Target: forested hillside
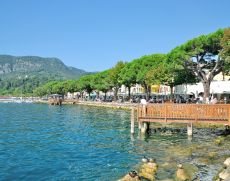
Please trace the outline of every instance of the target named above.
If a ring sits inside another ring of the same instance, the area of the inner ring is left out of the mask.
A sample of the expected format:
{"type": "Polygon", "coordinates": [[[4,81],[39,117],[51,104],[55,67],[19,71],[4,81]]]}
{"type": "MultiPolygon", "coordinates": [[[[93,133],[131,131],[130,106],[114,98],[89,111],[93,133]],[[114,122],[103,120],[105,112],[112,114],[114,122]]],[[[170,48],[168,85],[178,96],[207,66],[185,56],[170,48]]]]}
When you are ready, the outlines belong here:
{"type": "Polygon", "coordinates": [[[21,56],[21,57],[6,55],[0,55],[0,95],[17,95],[22,94],[32,93],[33,89],[50,81],[58,80],[77,79],[84,75],[88,73],[84,71],[76,68],[66,66],[62,61],[56,58],[45,58],[33,56],[21,56]]]}

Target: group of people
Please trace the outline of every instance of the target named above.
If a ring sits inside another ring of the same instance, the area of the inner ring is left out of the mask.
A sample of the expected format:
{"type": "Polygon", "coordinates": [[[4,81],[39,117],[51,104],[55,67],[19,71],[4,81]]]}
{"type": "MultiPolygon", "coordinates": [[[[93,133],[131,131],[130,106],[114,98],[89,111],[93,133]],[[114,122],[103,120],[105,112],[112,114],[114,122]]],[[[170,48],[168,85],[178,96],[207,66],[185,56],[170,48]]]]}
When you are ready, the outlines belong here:
{"type": "Polygon", "coordinates": [[[201,103],[205,103],[204,102],[208,104],[216,104],[217,102],[217,98],[212,96],[206,98],[206,100],[204,100],[202,96],[199,96],[199,98],[197,102],[197,104],[201,103]]]}

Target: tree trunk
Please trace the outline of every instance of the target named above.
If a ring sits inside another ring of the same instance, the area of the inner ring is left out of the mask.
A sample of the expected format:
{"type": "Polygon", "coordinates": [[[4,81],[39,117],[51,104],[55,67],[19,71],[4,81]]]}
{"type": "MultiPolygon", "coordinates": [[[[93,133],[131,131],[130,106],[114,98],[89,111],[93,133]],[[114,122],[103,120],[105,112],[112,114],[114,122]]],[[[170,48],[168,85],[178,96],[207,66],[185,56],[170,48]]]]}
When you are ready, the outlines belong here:
{"type": "Polygon", "coordinates": [[[106,102],[106,92],[103,93],[105,93],[104,95],[104,99],[106,102]]]}
{"type": "Polygon", "coordinates": [[[114,90],[114,101],[117,101],[118,99],[118,92],[119,88],[117,87],[115,87],[114,90]]]}
{"type": "Polygon", "coordinates": [[[99,99],[99,91],[97,91],[96,94],[96,98],[99,99]]]}
{"type": "Polygon", "coordinates": [[[216,62],[215,66],[207,73],[205,73],[204,69],[205,67],[200,63],[201,59],[203,59],[206,54],[204,54],[200,56],[197,55],[196,57],[197,63],[193,67],[192,69],[196,75],[201,81],[203,85],[204,91],[204,97],[203,95],[204,102],[206,102],[206,98],[209,98],[210,94],[210,86],[211,82],[215,76],[221,72],[223,67],[223,62],[220,58],[220,56],[218,56],[218,60],[216,62]]]}
{"type": "Polygon", "coordinates": [[[129,85],[128,90],[128,100],[130,100],[131,96],[131,87],[129,85]]]}
{"type": "Polygon", "coordinates": [[[206,98],[209,98],[210,94],[210,87],[211,81],[205,81],[207,82],[202,82],[204,90],[204,97],[203,95],[204,102],[206,102],[206,98]]]}
{"type": "Polygon", "coordinates": [[[146,97],[147,102],[149,97],[148,94],[148,89],[147,85],[143,85],[145,91],[146,97]]]}
{"type": "Polygon", "coordinates": [[[173,86],[174,88],[173,84],[170,84],[170,91],[171,97],[171,101],[172,103],[174,99],[173,86]]]}
{"type": "Polygon", "coordinates": [[[144,87],[146,95],[146,101],[150,101],[149,100],[151,92],[151,86],[144,85],[143,87],[144,87]]]}
{"type": "Polygon", "coordinates": [[[151,94],[151,86],[147,86],[147,95],[146,100],[149,101],[151,94]]]}
{"type": "Polygon", "coordinates": [[[223,81],[225,81],[225,73],[226,72],[222,71],[223,81]]]}

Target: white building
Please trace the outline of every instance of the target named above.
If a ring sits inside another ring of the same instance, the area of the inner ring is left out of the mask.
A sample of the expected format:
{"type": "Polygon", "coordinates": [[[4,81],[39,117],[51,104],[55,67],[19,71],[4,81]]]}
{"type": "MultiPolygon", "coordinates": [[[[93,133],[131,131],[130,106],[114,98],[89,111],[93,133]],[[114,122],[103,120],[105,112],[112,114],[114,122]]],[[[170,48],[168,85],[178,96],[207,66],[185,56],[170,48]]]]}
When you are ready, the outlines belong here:
{"type": "MultiPolygon", "coordinates": [[[[169,95],[170,93],[170,87],[165,85],[152,85],[151,88],[151,93],[154,94],[165,95],[169,95]]],[[[131,95],[141,94],[145,94],[145,89],[139,84],[135,84],[137,85],[132,86],[130,90],[131,95]]],[[[122,85],[120,89],[119,90],[119,94],[124,95],[128,95],[128,88],[123,85],[122,85]]]]}
{"type": "MultiPolygon", "coordinates": [[[[194,84],[184,84],[176,86],[175,85],[174,94],[181,95],[193,95],[196,97],[198,97],[198,95],[204,92],[203,84],[201,83],[198,83],[194,84]]],[[[216,95],[217,98],[220,99],[224,96],[229,98],[230,92],[230,81],[212,81],[210,87],[210,92],[212,95],[216,95]]]]}

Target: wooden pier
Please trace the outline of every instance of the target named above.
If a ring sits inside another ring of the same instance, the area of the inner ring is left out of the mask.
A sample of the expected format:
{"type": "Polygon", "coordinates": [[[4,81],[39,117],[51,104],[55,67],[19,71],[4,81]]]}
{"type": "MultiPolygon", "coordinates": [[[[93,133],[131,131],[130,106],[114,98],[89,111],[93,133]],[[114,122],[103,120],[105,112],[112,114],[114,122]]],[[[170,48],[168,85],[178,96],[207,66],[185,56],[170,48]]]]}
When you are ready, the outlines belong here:
{"type": "MultiPolygon", "coordinates": [[[[139,124],[139,128],[142,132],[146,132],[147,128],[148,130],[149,123],[153,122],[166,123],[187,123],[188,125],[188,134],[191,135],[192,133],[192,124],[194,123],[213,124],[219,124],[226,125],[230,126],[230,104],[217,104],[213,105],[203,104],[151,104],[147,105],[140,105],[137,110],[137,117],[139,124]]],[[[131,120],[131,126],[132,124],[132,118],[131,120]]],[[[133,132],[133,130],[130,131],[133,132]]]]}

